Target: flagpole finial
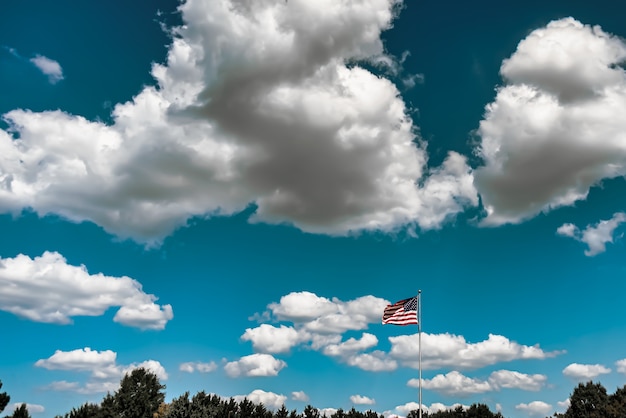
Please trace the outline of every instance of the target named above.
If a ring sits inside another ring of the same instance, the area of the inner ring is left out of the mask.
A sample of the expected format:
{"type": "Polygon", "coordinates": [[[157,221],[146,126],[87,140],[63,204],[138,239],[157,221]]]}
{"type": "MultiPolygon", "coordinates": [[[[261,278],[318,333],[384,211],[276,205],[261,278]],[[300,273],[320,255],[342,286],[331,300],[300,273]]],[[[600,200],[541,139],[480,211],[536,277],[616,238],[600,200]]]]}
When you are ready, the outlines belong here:
{"type": "Polygon", "coordinates": [[[418,291],[418,294],[422,294],[420,293],[422,292],[420,288],[418,291]]]}

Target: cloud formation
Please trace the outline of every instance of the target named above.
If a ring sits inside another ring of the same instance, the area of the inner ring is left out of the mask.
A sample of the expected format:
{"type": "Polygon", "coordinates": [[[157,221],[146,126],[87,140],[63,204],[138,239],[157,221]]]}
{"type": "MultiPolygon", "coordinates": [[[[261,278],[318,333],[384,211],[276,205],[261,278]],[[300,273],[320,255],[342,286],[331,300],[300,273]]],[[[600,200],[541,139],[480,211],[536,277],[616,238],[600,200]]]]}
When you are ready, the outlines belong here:
{"type": "Polygon", "coordinates": [[[611,369],[599,364],[584,364],[572,363],[563,369],[563,374],[568,377],[578,380],[588,380],[593,379],[603,374],[607,374],[611,372],[611,369]]]}
{"type": "MultiPolygon", "coordinates": [[[[440,374],[430,379],[423,380],[423,388],[430,390],[449,396],[468,396],[474,394],[498,391],[504,388],[509,389],[518,389],[532,391],[538,391],[544,386],[548,376],[538,374],[530,375],[514,371],[506,370],[493,371],[487,380],[482,380],[468,377],[457,371],[453,371],[444,375],[440,374]]],[[[413,387],[419,387],[419,379],[412,379],[408,381],[407,385],[413,387]]]]}
{"type": "Polygon", "coordinates": [[[308,395],[303,391],[295,391],[291,393],[291,399],[297,401],[304,402],[308,402],[310,399],[308,395]]]}
{"type": "Polygon", "coordinates": [[[619,63],[626,59],[626,43],[619,38],[606,33],[600,27],[585,25],[572,18],[563,18],[534,31],[521,41],[513,55],[502,63],[500,72],[507,84],[498,89],[495,101],[489,104],[478,130],[480,142],[477,152],[485,164],[474,171],[475,183],[487,213],[483,223],[488,226],[520,222],[541,212],[571,204],[586,197],[590,188],[605,179],[626,175],[626,119],[622,117],[626,112],[626,73],[619,63]]]}
{"type": "Polygon", "coordinates": [[[233,377],[250,377],[273,376],[277,376],[280,371],[288,365],[283,360],[279,360],[268,354],[254,354],[245,356],[236,361],[232,361],[225,364],[224,369],[228,376],[233,377]]]}
{"type": "Polygon", "coordinates": [[[188,373],[192,373],[196,372],[203,373],[209,373],[215,371],[217,368],[217,364],[212,361],[208,363],[200,362],[189,362],[181,363],[178,370],[188,373]]]}
{"type": "MultiPolygon", "coordinates": [[[[434,334],[422,333],[422,366],[425,370],[444,368],[474,369],[498,363],[520,359],[543,359],[553,357],[561,353],[557,351],[551,352],[545,352],[538,345],[532,346],[522,345],[503,336],[490,334],[487,340],[475,343],[468,343],[464,337],[450,334],[434,334]]],[[[390,357],[409,367],[418,369],[418,335],[404,335],[389,338],[392,347],[389,353],[390,357]]]]}
{"type": "MultiPolygon", "coordinates": [[[[255,328],[248,328],[240,339],[251,342],[256,353],[284,353],[296,347],[307,350],[314,350],[348,365],[372,372],[392,371],[402,366],[418,369],[418,335],[405,335],[389,338],[392,347],[388,352],[378,349],[379,340],[374,334],[367,332],[344,338],[346,332],[365,330],[372,324],[380,324],[383,310],[390,303],[386,300],[369,295],[347,301],[319,296],[310,292],[290,292],[278,301],[268,304],[268,312],[254,314],[250,319],[271,322],[291,321],[291,326],[262,324],[255,328]]],[[[545,352],[538,345],[530,346],[523,345],[498,335],[490,335],[488,339],[477,343],[468,343],[463,337],[449,334],[434,334],[422,333],[422,364],[425,369],[455,368],[460,369],[474,369],[503,362],[521,359],[543,359],[560,355],[561,351],[545,352]]],[[[517,372],[502,370],[492,374],[484,384],[487,390],[498,390],[502,388],[518,388],[526,390],[537,390],[545,380],[544,375],[527,375],[517,372]]],[[[455,376],[449,375],[447,382],[455,376]]]]}
{"type": "Polygon", "coordinates": [[[72,391],[84,394],[111,392],[116,391],[124,375],[138,368],[144,368],[154,373],[161,381],[168,380],[168,374],[159,361],[149,360],[128,365],[119,365],[116,361],[117,353],[110,350],[99,351],[86,348],[69,351],[56,350],[54,354],[46,359],[39,359],[34,366],[52,370],[60,370],[78,372],[87,372],[90,376],[89,380],[83,385],[78,382],[56,381],[45,387],[49,390],[62,391],[72,391]]]}
{"type": "MultiPolygon", "coordinates": [[[[391,26],[402,0],[290,2],[187,1],[179,6],[184,25],[171,30],[174,35],[165,64],[154,64],[152,73],[157,85],[144,88],[133,100],[114,106],[111,126],[60,111],[36,112],[16,109],[3,115],[11,128],[0,132],[0,211],[17,213],[28,207],[40,215],[53,213],[75,222],[90,221],[119,236],[155,244],[194,216],[230,215],[254,204],[257,209],[251,221],[292,224],[303,230],[316,233],[345,234],[362,230],[392,231],[404,225],[437,228],[449,218],[478,202],[471,171],[464,156],[451,152],[440,167],[427,167],[428,156],[395,85],[353,63],[386,57],[380,34],[391,26]]],[[[46,61],[45,70],[55,75],[53,65],[46,61]]]]}
{"type": "Polygon", "coordinates": [[[614,213],[612,218],[608,220],[602,220],[593,226],[589,224],[582,232],[578,227],[573,224],[569,223],[564,224],[557,229],[556,234],[573,238],[588,245],[589,249],[584,251],[586,256],[594,256],[605,251],[607,243],[612,243],[614,238],[613,234],[617,227],[626,221],[626,214],[622,212],[614,213]]]}
{"type": "Polygon", "coordinates": [[[521,403],[515,406],[515,410],[516,409],[525,413],[531,416],[541,416],[541,417],[549,415],[552,411],[552,405],[549,404],[542,401],[534,401],[527,404],[525,403],[521,403]]]}
{"type": "Polygon", "coordinates": [[[38,54],[34,57],[30,59],[30,62],[38,68],[44,75],[48,76],[49,81],[51,84],[55,84],[60,81],[64,79],[63,72],[61,65],[56,61],[47,57],[38,54]]]}
{"type": "Polygon", "coordinates": [[[244,399],[248,399],[250,401],[255,404],[262,404],[269,409],[274,410],[279,409],[285,402],[287,398],[285,395],[277,394],[272,392],[268,392],[258,389],[257,389],[246,395],[237,395],[233,397],[235,401],[240,402],[244,399]]]}
{"type": "Polygon", "coordinates": [[[120,307],[113,320],[124,325],[144,329],[162,330],[173,317],[172,305],[159,305],[154,302],[158,299],[153,295],[144,293],[140,283],[128,277],[113,277],[100,274],[89,274],[85,266],[70,266],[61,254],[54,252],[45,252],[39,257],[32,258],[21,254],[13,258],[0,258],[0,309],[33,321],[60,324],[70,324],[73,316],[99,316],[112,307],[120,307]]]}
{"type": "Polygon", "coordinates": [[[375,400],[366,396],[358,395],[353,395],[351,396],[350,397],[350,402],[356,405],[373,405],[376,403],[375,400]]]}

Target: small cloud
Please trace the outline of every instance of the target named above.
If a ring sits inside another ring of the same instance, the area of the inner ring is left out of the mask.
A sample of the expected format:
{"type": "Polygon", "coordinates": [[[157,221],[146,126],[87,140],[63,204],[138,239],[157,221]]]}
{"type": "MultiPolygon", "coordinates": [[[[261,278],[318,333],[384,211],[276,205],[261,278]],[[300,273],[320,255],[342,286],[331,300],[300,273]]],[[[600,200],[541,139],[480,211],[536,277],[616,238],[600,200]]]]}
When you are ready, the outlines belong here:
{"type": "Polygon", "coordinates": [[[335,414],[336,414],[338,410],[334,408],[324,408],[322,409],[318,409],[319,412],[322,417],[330,417],[335,414]]]}
{"type": "Polygon", "coordinates": [[[63,72],[62,68],[58,62],[52,59],[46,57],[42,55],[37,54],[35,57],[30,59],[30,62],[38,68],[43,74],[48,76],[49,81],[51,84],[55,84],[60,81],[64,79],[63,72]]]}
{"type": "Polygon", "coordinates": [[[615,363],[617,367],[617,372],[622,374],[626,374],[626,359],[621,359],[623,360],[620,360],[615,363]]]}
{"type": "Polygon", "coordinates": [[[153,360],[147,360],[140,363],[133,363],[129,365],[119,365],[116,361],[117,353],[110,350],[99,351],[87,347],[70,351],[56,350],[54,354],[48,358],[38,360],[34,366],[52,370],[59,370],[90,373],[90,378],[84,386],[76,382],[55,381],[43,388],[47,390],[60,391],[70,391],[85,394],[112,392],[118,388],[120,380],[127,374],[138,368],[143,368],[153,373],[162,381],[168,380],[168,374],[160,362],[153,360]]]}
{"type": "Polygon", "coordinates": [[[303,391],[295,391],[291,393],[291,399],[297,401],[304,402],[308,402],[310,399],[308,395],[303,391]]]}
{"type": "Polygon", "coordinates": [[[612,218],[608,220],[602,220],[593,226],[589,225],[582,231],[576,226],[570,223],[564,224],[557,229],[557,234],[560,235],[573,238],[588,245],[589,249],[585,251],[585,256],[594,256],[606,250],[606,244],[614,242],[614,232],[618,226],[626,221],[626,213],[619,212],[614,214],[612,218]]]}
{"type": "Polygon", "coordinates": [[[563,371],[563,373],[565,376],[579,380],[587,380],[595,378],[603,374],[607,374],[611,372],[611,369],[599,364],[584,364],[572,363],[566,367],[563,371]]]}
{"type": "Polygon", "coordinates": [[[569,408],[571,404],[571,400],[568,398],[563,401],[561,401],[557,402],[557,404],[560,408],[565,409],[569,408]]]}
{"type": "Polygon", "coordinates": [[[179,370],[183,372],[190,373],[198,372],[203,373],[208,373],[217,370],[217,364],[212,361],[208,363],[198,362],[190,362],[180,363],[179,370]]]}
{"type": "Polygon", "coordinates": [[[237,377],[244,376],[249,377],[272,376],[277,376],[280,371],[288,365],[283,360],[279,360],[268,354],[254,354],[245,356],[236,361],[229,362],[223,367],[229,377],[237,377]]]}
{"type": "Polygon", "coordinates": [[[371,405],[375,404],[375,400],[366,396],[358,395],[359,394],[350,396],[350,399],[351,403],[358,405],[371,405]]]}
{"type": "Polygon", "coordinates": [[[534,401],[527,404],[523,403],[516,405],[515,408],[516,409],[524,412],[531,416],[544,416],[548,415],[553,410],[551,405],[541,401],[534,401]]]}
{"type": "Polygon", "coordinates": [[[270,409],[275,410],[281,407],[285,402],[287,398],[285,395],[268,392],[258,389],[257,389],[246,395],[238,395],[234,396],[235,401],[240,402],[244,399],[247,399],[253,403],[258,404],[262,404],[270,409]]]}

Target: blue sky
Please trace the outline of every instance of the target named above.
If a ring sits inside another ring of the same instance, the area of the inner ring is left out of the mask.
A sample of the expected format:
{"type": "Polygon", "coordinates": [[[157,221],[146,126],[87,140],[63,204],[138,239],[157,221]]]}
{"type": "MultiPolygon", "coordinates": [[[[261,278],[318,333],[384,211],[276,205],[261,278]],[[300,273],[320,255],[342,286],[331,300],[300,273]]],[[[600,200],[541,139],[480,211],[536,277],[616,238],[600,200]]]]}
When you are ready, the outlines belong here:
{"type": "Polygon", "coordinates": [[[167,386],[167,399],[199,390],[303,410],[307,402],[319,408],[355,408],[402,416],[417,405],[417,327],[381,326],[383,306],[422,291],[424,405],[432,410],[480,401],[510,417],[545,416],[566,409],[565,401],[578,381],[600,380],[610,392],[626,383],[624,247],[626,150],[626,45],[622,11],[612,2],[555,1],[512,4],[484,0],[462,7],[441,2],[378,0],[261,1],[209,0],[85,3],[31,0],[1,2],[0,16],[0,198],[0,320],[5,338],[0,346],[0,379],[15,403],[27,402],[35,417],[51,417],[115,390],[123,373],[141,365],[153,369],[167,386]]]}

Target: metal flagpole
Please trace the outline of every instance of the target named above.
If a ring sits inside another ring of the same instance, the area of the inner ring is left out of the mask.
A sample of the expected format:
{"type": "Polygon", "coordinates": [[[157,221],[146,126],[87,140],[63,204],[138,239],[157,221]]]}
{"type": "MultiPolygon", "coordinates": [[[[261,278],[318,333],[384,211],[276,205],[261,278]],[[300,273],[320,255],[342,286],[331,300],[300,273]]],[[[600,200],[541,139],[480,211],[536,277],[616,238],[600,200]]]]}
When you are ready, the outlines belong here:
{"type": "Polygon", "coordinates": [[[422,418],[422,370],[421,339],[421,329],[422,325],[421,314],[421,288],[418,292],[417,308],[418,332],[419,356],[419,418],[422,418]]]}

